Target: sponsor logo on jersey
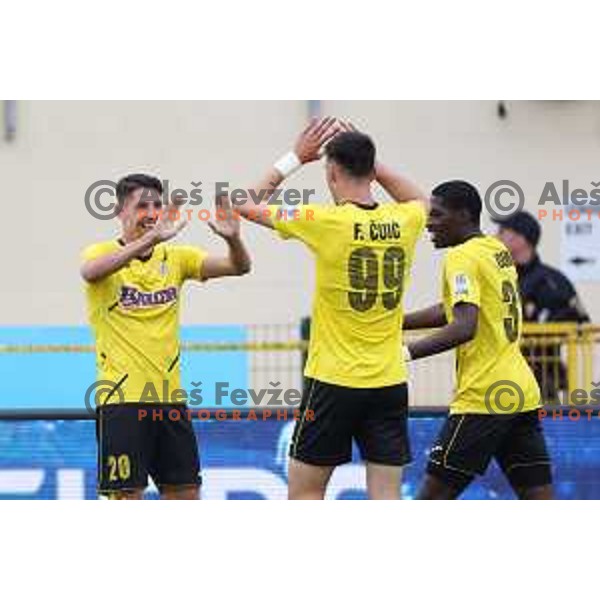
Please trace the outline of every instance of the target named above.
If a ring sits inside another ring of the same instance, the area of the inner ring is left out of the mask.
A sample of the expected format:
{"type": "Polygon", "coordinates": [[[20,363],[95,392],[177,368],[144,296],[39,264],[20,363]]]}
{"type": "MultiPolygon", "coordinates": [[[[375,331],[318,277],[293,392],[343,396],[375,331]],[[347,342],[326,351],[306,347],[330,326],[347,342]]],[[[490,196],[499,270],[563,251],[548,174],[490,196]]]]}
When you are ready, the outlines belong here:
{"type": "Polygon", "coordinates": [[[134,287],[128,286],[122,286],[119,301],[120,305],[124,308],[131,308],[155,306],[168,304],[177,300],[177,288],[173,286],[163,289],[151,292],[143,292],[134,287]]]}

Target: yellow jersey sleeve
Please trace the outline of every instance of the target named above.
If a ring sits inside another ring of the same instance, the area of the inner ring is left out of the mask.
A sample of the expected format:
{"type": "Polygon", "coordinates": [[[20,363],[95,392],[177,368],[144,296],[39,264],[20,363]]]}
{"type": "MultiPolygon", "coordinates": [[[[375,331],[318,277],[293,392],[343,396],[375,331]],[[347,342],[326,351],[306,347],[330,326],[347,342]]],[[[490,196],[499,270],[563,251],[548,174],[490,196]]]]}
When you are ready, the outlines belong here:
{"type": "Polygon", "coordinates": [[[275,228],[283,239],[295,238],[303,242],[312,249],[316,249],[320,242],[323,242],[323,232],[327,225],[328,216],[330,212],[328,208],[322,205],[306,204],[297,209],[286,211],[278,211],[278,218],[274,219],[274,224],[275,228]]]}
{"type": "MultiPolygon", "coordinates": [[[[112,296],[115,292],[115,287],[116,283],[114,275],[113,275],[94,282],[85,282],[84,286],[91,298],[94,299],[93,305],[97,307],[102,305],[109,301],[112,296]]],[[[119,249],[118,242],[112,240],[110,241],[93,244],[87,247],[82,251],[81,258],[81,264],[115,252],[119,249]]]]}
{"type": "Polygon", "coordinates": [[[208,254],[207,252],[197,247],[191,246],[176,246],[174,248],[178,257],[179,266],[181,281],[182,282],[188,279],[201,279],[201,273],[202,265],[208,254]]]}
{"type": "Polygon", "coordinates": [[[88,246],[82,251],[81,256],[81,263],[83,264],[88,261],[93,260],[102,256],[115,252],[116,248],[112,242],[104,243],[99,243],[88,246]]]}
{"type": "Polygon", "coordinates": [[[448,292],[448,301],[451,307],[459,303],[469,303],[477,306],[481,306],[481,292],[479,278],[477,271],[477,262],[465,253],[457,250],[455,251],[450,250],[447,254],[444,269],[444,273],[445,285],[448,292]]]}

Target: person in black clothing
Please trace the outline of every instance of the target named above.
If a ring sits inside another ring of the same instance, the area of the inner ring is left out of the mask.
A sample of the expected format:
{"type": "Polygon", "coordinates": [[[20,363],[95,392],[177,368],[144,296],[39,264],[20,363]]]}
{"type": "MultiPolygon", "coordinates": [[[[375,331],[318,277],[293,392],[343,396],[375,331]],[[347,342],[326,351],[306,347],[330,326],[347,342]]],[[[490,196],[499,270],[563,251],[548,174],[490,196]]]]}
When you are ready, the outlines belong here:
{"type": "MultiPolygon", "coordinates": [[[[581,323],[589,321],[589,316],[581,304],[574,286],[566,276],[558,270],[543,263],[537,253],[537,248],[541,235],[541,228],[539,223],[529,212],[521,211],[502,221],[496,221],[499,225],[499,237],[509,249],[516,264],[518,275],[524,315],[524,321],[540,323],[555,322],[574,322],[581,323]]],[[[547,402],[558,402],[558,391],[568,389],[565,367],[560,358],[560,345],[553,345],[541,347],[530,347],[524,351],[540,385],[543,399],[547,402]]]]}

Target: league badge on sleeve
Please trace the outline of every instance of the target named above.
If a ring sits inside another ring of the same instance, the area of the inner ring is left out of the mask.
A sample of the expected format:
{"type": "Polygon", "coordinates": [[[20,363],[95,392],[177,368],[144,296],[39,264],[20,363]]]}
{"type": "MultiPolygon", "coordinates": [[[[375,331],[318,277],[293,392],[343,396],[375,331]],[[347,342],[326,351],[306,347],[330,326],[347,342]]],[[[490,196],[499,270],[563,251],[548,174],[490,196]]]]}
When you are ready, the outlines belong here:
{"type": "Polygon", "coordinates": [[[470,288],[469,280],[466,274],[456,274],[454,282],[454,290],[455,296],[468,296],[470,288]]]}

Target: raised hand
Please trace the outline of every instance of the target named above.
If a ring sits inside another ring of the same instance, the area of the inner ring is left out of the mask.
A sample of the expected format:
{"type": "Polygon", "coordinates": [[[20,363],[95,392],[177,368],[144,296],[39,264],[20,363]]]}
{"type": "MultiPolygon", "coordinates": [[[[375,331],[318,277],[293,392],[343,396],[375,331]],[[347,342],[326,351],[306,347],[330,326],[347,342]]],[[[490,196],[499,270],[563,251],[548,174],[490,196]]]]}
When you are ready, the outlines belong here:
{"type": "Polygon", "coordinates": [[[349,121],[345,121],[338,119],[337,122],[338,131],[343,132],[358,132],[358,129],[349,121]]]}
{"type": "Polygon", "coordinates": [[[226,240],[230,240],[239,237],[240,231],[240,224],[239,215],[234,214],[231,203],[227,195],[222,195],[215,198],[216,215],[214,219],[208,222],[209,226],[214,233],[226,240]]]}
{"type": "Polygon", "coordinates": [[[322,147],[339,132],[335,118],[331,117],[325,117],[320,119],[313,118],[305,130],[301,133],[294,146],[294,151],[301,163],[305,164],[319,159],[322,147]]]}

